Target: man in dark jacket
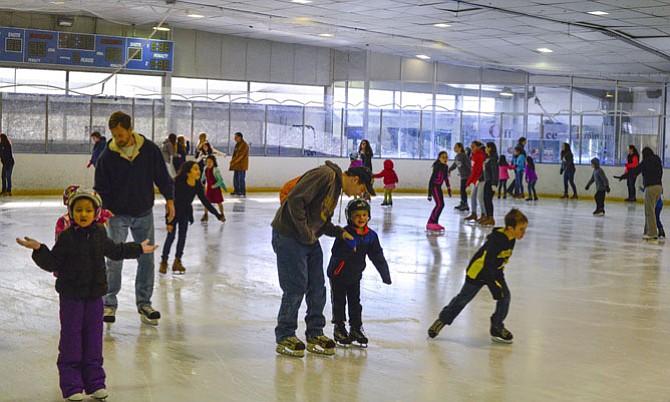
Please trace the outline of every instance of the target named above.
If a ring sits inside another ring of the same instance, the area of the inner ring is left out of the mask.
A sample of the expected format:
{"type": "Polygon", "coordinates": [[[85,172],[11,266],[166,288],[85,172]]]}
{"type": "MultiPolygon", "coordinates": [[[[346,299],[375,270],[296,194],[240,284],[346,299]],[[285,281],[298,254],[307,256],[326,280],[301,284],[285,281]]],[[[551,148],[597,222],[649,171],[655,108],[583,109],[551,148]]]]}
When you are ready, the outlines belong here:
{"type": "Polygon", "coordinates": [[[91,140],[94,142],[94,146],[92,152],[91,158],[88,164],[87,163],[87,168],[90,168],[91,166],[95,167],[97,166],[97,162],[101,154],[104,150],[106,145],[106,138],[96,131],[90,135],[91,140]]]}
{"type": "MultiPolygon", "coordinates": [[[[113,138],[99,158],[95,173],[95,183],[94,188],[101,196],[104,208],[115,214],[109,221],[108,234],[114,242],[125,242],[129,228],[134,240],[139,243],[148,238],[151,244],[155,244],[153,212],[155,184],[166,200],[166,211],[170,221],[174,216],[174,184],[168,172],[159,148],[155,144],[133,130],[130,116],[120,111],[112,114],[109,120],[109,125],[113,138]]],[[[136,306],[143,322],[150,325],[157,325],[161,314],[152,308],[151,303],[154,281],[154,257],[152,253],[139,256],[135,285],[136,306]]],[[[115,322],[115,312],[118,305],[117,295],[121,287],[123,262],[107,260],[107,278],[109,290],[103,299],[105,307],[104,312],[104,321],[110,323],[115,322]]]]}
{"type": "Polygon", "coordinates": [[[326,301],[325,279],[323,269],[323,255],[319,240],[323,234],[347,240],[353,240],[353,236],[342,228],[333,224],[331,219],[342,192],[348,196],[361,195],[365,192],[371,195],[375,195],[372,185],[372,173],[368,168],[361,166],[351,168],[343,173],[339,167],[330,161],[326,161],[325,165],[306,172],[290,191],[278,210],[272,223],[272,245],[277,257],[277,265],[280,286],[283,292],[275,333],[278,353],[296,357],[304,357],[305,345],[296,335],[298,313],[304,297],[306,299],[307,309],[306,325],[307,350],[314,353],[333,355],[335,351],[335,343],[323,334],[325,319],[323,312],[326,301]]]}

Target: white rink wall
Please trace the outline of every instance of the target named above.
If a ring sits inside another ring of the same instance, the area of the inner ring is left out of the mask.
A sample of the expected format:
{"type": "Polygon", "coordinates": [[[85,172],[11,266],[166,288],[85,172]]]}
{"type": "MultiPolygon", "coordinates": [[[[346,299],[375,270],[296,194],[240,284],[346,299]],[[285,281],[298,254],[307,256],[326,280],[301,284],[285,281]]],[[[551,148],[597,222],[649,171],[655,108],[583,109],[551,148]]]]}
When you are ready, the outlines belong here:
{"type": "MultiPolygon", "coordinates": [[[[57,193],[70,184],[93,185],[94,168],[85,169],[89,155],[51,154],[24,154],[18,153],[14,155],[16,162],[13,173],[13,189],[16,194],[32,194],[57,193]]],[[[247,174],[247,187],[252,191],[274,191],[279,188],[287,181],[320,164],[329,159],[344,168],[348,166],[350,160],[343,158],[327,158],[263,157],[250,157],[250,168],[247,174]]],[[[426,191],[431,169],[432,160],[412,160],[398,159],[393,161],[400,181],[398,187],[399,191],[426,191]]],[[[539,179],[536,188],[540,195],[561,195],[563,191],[562,177],[558,173],[560,165],[555,164],[536,164],[539,179]]],[[[623,174],[624,166],[605,166],[604,169],[609,179],[612,192],[608,194],[608,198],[627,198],[626,182],[619,182],[611,176],[623,174]]],[[[595,190],[593,186],[587,193],[583,188],[591,175],[592,169],[585,165],[578,165],[575,180],[579,196],[593,196],[595,190]]],[[[229,159],[220,161],[220,168],[227,186],[232,186],[232,173],[227,170],[229,159]]],[[[374,158],[373,163],[374,170],[377,174],[382,168],[382,159],[374,158]]],[[[458,175],[451,172],[452,189],[458,189],[458,175]]],[[[664,177],[664,187],[670,188],[670,175],[666,170],[664,177]]],[[[378,179],[375,188],[382,188],[381,179],[378,179]]],[[[638,199],[643,196],[638,190],[638,199]]],[[[641,185],[641,177],[637,185],[641,185]]]]}

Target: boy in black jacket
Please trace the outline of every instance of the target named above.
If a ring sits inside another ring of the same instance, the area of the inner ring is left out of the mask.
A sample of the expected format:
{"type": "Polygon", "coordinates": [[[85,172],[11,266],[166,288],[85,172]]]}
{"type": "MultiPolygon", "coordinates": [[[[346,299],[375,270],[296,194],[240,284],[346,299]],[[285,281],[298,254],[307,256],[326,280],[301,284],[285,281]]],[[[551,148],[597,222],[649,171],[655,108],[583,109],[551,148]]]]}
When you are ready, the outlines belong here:
{"type": "Polygon", "coordinates": [[[333,317],[332,321],[335,325],[334,332],[334,337],[337,342],[343,344],[349,344],[355,341],[363,347],[367,347],[368,339],[363,330],[361,317],[362,307],[360,303],[360,282],[362,278],[362,273],[366,266],[366,255],[371,260],[380,274],[384,283],[390,285],[391,279],[387,262],[385,258],[376,233],[367,226],[370,216],[370,206],[368,202],[359,198],[349,202],[346,209],[346,213],[348,225],[344,229],[353,236],[353,240],[336,239],[332,249],[332,255],[328,266],[327,273],[330,280],[333,317]],[[350,333],[345,328],[346,317],[345,308],[348,301],[350,333]]]}
{"type": "Polygon", "coordinates": [[[512,343],[513,335],[504,326],[503,322],[507,315],[510,301],[510,293],[504,277],[504,268],[512,254],[516,239],[522,239],[527,227],[528,221],[527,217],[517,209],[512,209],[505,217],[505,228],[494,228],[484,245],[477,251],[470,261],[466,271],[466,279],[458,295],[454,297],[448,305],[443,308],[437,319],[428,330],[429,338],[435,338],[445,325],[450,325],[462,310],[476,295],[481,288],[486,285],[497,302],[495,311],[491,318],[490,336],[493,342],[512,343]]]}
{"type": "Polygon", "coordinates": [[[104,227],[96,222],[102,212],[101,201],[98,195],[91,190],[79,189],[68,199],[68,212],[74,223],[60,234],[52,250],[32,238],[16,239],[20,245],[34,250],[32,258],[40,268],[57,274],[56,289],[59,294],[61,331],[57,364],[60,378],[60,386],[63,397],[70,401],[83,401],[83,391],[97,399],[104,399],[109,395],[105,389],[105,373],[102,366],[103,296],[107,291],[105,257],[115,260],[137,258],[143,253],[151,253],[158,247],[148,245],[149,240],[140,243],[115,243],[107,237],[104,227]]]}

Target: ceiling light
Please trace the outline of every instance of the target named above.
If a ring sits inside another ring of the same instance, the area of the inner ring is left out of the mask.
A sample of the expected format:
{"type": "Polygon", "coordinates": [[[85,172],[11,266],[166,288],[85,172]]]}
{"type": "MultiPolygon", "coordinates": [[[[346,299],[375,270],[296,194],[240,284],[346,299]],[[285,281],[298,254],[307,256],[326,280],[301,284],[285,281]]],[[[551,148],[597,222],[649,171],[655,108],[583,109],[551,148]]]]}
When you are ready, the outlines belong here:
{"type": "Polygon", "coordinates": [[[610,14],[608,12],[600,11],[591,11],[586,13],[598,16],[606,15],[610,14]]]}
{"type": "Polygon", "coordinates": [[[430,56],[424,55],[425,54],[420,54],[415,56],[420,59],[426,60],[430,59],[430,56]]]}
{"type": "Polygon", "coordinates": [[[444,23],[437,23],[432,26],[434,26],[439,28],[443,28],[450,27],[451,25],[444,23]]]}
{"type": "Polygon", "coordinates": [[[322,34],[318,34],[318,36],[323,37],[332,37],[335,35],[328,33],[320,33],[322,34]]]}
{"type": "Polygon", "coordinates": [[[57,25],[60,27],[72,27],[74,24],[74,18],[68,17],[59,17],[57,20],[57,25]]]}
{"type": "Polygon", "coordinates": [[[49,3],[56,5],[61,5],[66,3],[63,1],[52,1],[49,3]]]}
{"type": "Polygon", "coordinates": [[[511,97],[515,95],[510,87],[504,87],[499,94],[500,96],[511,97]]]}
{"type": "Polygon", "coordinates": [[[543,53],[551,53],[554,51],[548,48],[539,48],[535,50],[538,52],[543,53]]]}
{"type": "Polygon", "coordinates": [[[606,98],[610,98],[614,97],[614,95],[608,91],[605,96],[606,98]]]}
{"type": "Polygon", "coordinates": [[[205,16],[203,15],[192,13],[190,13],[186,15],[189,17],[194,18],[202,18],[205,16]]]}
{"type": "Polygon", "coordinates": [[[292,0],[293,3],[304,4],[308,4],[312,2],[312,0],[292,0]]]}
{"type": "Polygon", "coordinates": [[[155,26],[151,28],[158,31],[170,31],[170,28],[163,26],[155,26]]]}

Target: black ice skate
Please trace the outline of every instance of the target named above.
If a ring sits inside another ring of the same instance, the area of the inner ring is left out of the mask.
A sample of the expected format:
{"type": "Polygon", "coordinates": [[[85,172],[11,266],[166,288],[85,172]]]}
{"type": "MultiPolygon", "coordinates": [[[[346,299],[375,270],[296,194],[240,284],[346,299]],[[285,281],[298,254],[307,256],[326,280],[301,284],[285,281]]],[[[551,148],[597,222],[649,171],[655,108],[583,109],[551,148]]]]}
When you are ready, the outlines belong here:
{"type": "Polygon", "coordinates": [[[491,340],[494,342],[505,343],[509,344],[513,343],[513,337],[512,333],[508,331],[505,327],[497,327],[492,325],[490,329],[491,340]]]}
{"type": "Polygon", "coordinates": [[[359,347],[363,348],[367,348],[368,343],[368,339],[366,336],[362,327],[358,327],[360,328],[351,328],[350,330],[350,334],[349,334],[352,341],[356,343],[359,347]]]}
{"type": "Polygon", "coordinates": [[[346,328],[343,323],[337,323],[339,324],[335,324],[334,331],[333,336],[334,334],[334,340],[338,343],[342,345],[347,345],[351,344],[352,341],[349,334],[346,329],[346,328]]]}

